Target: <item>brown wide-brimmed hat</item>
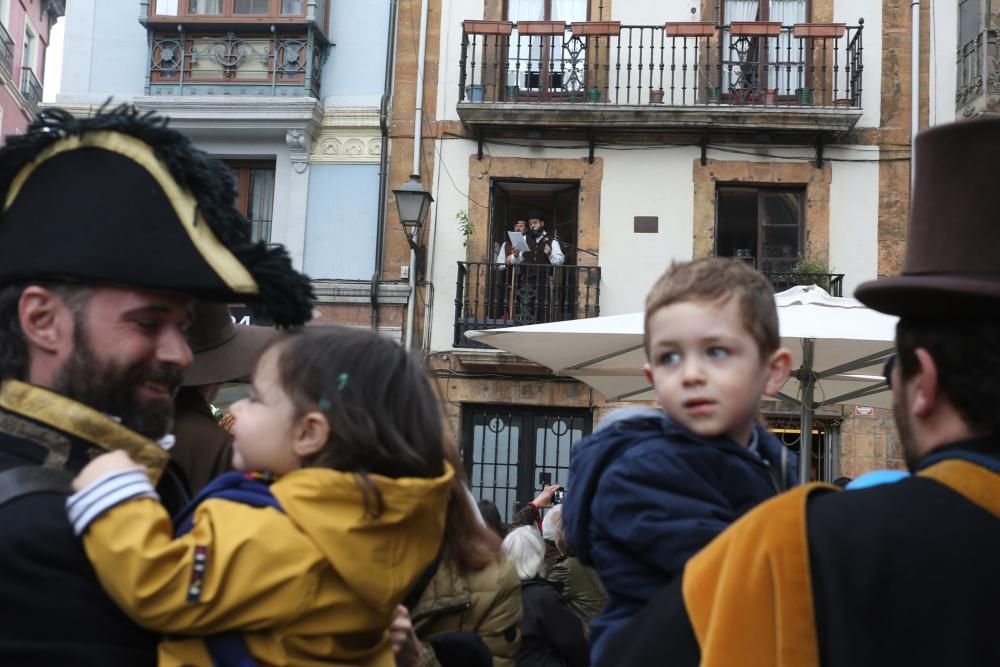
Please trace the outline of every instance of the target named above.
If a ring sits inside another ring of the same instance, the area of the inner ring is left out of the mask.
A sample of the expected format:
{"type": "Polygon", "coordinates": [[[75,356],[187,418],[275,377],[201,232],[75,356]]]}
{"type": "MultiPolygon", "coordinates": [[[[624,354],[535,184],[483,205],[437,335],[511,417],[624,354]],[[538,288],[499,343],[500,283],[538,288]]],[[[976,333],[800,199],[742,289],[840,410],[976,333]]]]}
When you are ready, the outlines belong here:
{"type": "Polygon", "coordinates": [[[900,276],[862,283],[854,292],[858,300],[878,311],[910,318],[1000,317],[1000,183],[995,165],[1000,157],[1000,118],[962,122],[935,127],[919,134],[916,143],[916,169],[904,266],[900,276]]]}
{"type": "Polygon", "coordinates": [[[228,307],[220,304],[197,303],[194,310],[194,321],[188,332],[188,341],[194,355],[193,364],[184,371],[183,386],[197,386],[240,381],[249,377],[260,354],[278,334],[275,328],[260,326],[234,325],[228,307]]]}

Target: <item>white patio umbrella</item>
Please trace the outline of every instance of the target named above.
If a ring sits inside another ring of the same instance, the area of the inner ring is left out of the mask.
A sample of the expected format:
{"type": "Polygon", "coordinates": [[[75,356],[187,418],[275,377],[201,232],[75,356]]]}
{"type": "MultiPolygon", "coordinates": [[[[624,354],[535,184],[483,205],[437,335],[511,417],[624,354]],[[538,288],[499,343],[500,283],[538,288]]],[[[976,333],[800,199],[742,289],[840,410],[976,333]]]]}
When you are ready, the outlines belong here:
{"type": "MultiPolygon", "coordinates": [[[[891,398],[880,372],[885,359],[893,353],[896,318],[868,309],[855,299],[831,296],[815,285],[794,287],[775,296],[783,345],[792,350],[794,370],[778,396],[801,407],[802,452],[811,451],[813,417],[818,408],[834,404],[861,404],[879,407],[891,407],[891,398]]],[[[467,337],[548,367],[558,374],[577,378],[597,390],[609,401],[630,400],[653,400],[653,393],[641,369],[646,361],[643,345],[643,312],[501,329],[469,331],[467,337]]],[[[800,478],[809,480],[810,456],[800,456],[800,478]]]]}

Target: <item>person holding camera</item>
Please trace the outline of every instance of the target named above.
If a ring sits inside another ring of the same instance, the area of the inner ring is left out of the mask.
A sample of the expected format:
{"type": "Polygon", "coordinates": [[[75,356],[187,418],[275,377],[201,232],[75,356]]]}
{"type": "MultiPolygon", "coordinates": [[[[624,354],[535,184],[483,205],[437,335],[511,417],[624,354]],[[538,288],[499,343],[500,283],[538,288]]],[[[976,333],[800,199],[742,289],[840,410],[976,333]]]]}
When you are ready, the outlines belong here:
{"type": "MultiPolygon", "coordinates": [[[[510,526],[511,530],[523,526],[534,526],[544,538],[543,517],[542,511],[556,506],[557,493],[561,503],[563,487],[557,483],[544,486],[542,491],[516,514],[510,526]]],[[[559,557],[560,553],[554,541],[546,538],[545,543],[545,553],[541,576],[545,576],[559,557]]]]}

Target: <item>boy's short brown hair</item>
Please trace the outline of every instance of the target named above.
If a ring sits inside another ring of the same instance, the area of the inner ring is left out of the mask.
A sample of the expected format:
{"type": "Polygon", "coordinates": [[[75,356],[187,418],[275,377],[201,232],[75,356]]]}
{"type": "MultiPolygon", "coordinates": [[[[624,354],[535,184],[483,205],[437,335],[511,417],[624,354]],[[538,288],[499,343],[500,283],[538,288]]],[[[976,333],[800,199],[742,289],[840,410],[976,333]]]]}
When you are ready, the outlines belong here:
{"type": "Polygon", "coordinates": [[[644,322],[644,337],[647,357],[649,357],[650,319],[661,308],[677,303],[695,301],[700,302],[723,303],[732,298],[736,299],[743,325],[757,343],[762,358],[766,358],[780,347],[779,325],[772,286],[764,276],[745,262],[729,258],[712,257],[686,262],[674,262],[653,286],[647,295],[644,322]]]}

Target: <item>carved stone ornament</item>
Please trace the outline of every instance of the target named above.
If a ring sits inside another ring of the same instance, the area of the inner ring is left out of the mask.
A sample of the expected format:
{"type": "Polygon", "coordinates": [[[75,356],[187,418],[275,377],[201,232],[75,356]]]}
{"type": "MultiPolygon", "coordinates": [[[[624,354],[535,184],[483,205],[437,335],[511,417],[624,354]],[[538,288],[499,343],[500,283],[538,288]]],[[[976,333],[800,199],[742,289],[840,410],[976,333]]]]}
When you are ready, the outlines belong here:
{"type": "Polygon", "coordinates": [[[286,130],[286,141],[289,151],[289,155],[294,171],[299,174],[304,173],[308,167],[309,150],[311,142],[310,138],[304,130],[298,128],[286,130]]]}

